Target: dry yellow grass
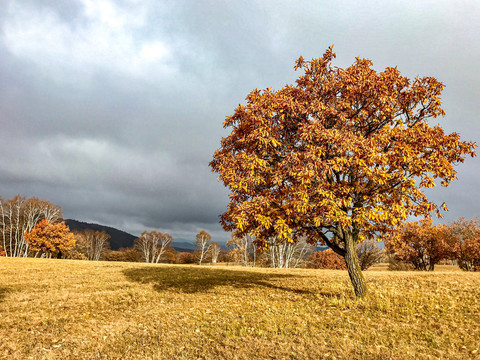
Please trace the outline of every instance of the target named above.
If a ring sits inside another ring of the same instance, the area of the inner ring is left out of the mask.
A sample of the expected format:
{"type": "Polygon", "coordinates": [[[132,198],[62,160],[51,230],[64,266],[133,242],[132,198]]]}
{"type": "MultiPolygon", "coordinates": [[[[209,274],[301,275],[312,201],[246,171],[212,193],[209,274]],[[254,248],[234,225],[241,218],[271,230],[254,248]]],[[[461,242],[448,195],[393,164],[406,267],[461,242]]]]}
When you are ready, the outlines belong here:
{"type": "Polygon", "coordinates": [[[382,267],[365,272],[370,292],[366,300],[356,302],[345,271],[252,269],[237,267],[208,266],[152,265],[133,263],[92,262],[45,259],[22,259],[0,258],[0,359],[318,359],[480,359],[480,273],[467,273],[440,266],[435,273],[384,271],[382,267]]]}

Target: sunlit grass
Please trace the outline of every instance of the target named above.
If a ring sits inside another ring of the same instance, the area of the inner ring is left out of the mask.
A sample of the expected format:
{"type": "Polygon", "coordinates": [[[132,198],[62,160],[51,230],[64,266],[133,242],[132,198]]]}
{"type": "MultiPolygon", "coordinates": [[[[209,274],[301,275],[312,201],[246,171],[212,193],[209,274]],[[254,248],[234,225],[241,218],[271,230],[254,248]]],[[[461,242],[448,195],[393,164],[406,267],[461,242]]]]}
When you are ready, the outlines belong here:
{"type": "Polygon", "coordinates": [[[367,300],[355,301],[346,271],[305,270],[247,269],[242,267],[161,265],[132,263],[92,262],[45,259],[20,259],[0,258],[0,359],[317,359],[321,358],[332,359],[471,359],[480,358],[480,273],[467,273],[441,266],[433,273],[384,271],[382,267],[366,272],[369,290],[367,300]]]}

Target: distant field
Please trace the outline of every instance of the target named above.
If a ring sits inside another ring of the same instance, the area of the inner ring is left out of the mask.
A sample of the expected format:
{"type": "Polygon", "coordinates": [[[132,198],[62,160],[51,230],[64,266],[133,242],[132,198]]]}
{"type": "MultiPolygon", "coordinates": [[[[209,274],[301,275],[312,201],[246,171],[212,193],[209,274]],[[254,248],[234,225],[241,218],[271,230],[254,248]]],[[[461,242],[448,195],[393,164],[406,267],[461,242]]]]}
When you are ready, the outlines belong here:
{"type": "Polygon", "coordinates": [[[0,263],[0,359],[324,359],[480,359],[480,273],[466,273],[447,266],[440,266],[436,272],[390,272],[381,267],[365,273],[370,293],[366,300],[355,302],[346,271],[251,269],[217,266],[148,265],[137,263],[94,262],[47,259],[13,259],[2,257],[0,263]]]}

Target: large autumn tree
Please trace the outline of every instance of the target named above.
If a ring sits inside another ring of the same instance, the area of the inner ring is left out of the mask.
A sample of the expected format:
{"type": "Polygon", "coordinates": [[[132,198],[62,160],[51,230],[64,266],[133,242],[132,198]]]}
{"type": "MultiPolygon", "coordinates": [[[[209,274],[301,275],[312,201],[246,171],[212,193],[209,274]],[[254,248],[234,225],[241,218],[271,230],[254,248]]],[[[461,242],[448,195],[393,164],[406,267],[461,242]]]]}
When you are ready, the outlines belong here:
{"type": "Polygon", "coordinates": [[[439,125],[430,126],[426,120],[444,115],[440,98],[444,85],[432,77],[409,79],[401,75],[397,68],[389,67],[381,72],[374,71],[371,60],[357,58],[354,64],[345,69],[333,67],[331,63],[335,55],[330,47],[321,58],[306,61],[301,57],[296,61],[295,69],[304,69],[304,74],[297,79],[295,85],[288,85],[277,91],[255,89],[246,97],[247,105],[240,104],[232,115],[225,118],[224,127],[230,129],[230,134],[221,140],[221,148],[215,152],[210,165],[231,192],[227,211],[220,217],[223,227],[239,236],[249,234],[255,237],[258,246],[265,246],[273,236],[293,242],[304,234],[313,242],[325,243],[344,259],[357,297],[366,295],[366,286],[359,264],[356,250],[358,242],[371,237],[379,238],[387,234],[410,215],[428,215],[432,212],[440,214],[438,206],[427,199],[422,189],[433,187],[437,178],[444,187],[457,177],[453,165],[464,161],[466,155],[474,156],[475,143],[461,141],[458,133],[446,134],[439,125]]]}

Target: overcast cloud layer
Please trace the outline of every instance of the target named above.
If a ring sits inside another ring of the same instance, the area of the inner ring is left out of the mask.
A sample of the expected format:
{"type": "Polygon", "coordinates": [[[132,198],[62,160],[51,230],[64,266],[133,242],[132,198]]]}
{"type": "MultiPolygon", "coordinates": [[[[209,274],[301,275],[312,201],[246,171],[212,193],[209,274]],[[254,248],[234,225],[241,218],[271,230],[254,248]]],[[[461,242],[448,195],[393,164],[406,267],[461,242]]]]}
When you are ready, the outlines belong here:
{"type": "MultiPolygon", "coordinates": [[[[406,76],[434,76],[446,85],[442,102],[448,115],[437,121],[449,132],[458,131],[464,140],[480,142],[480,46],[480,1],[468,1],[340,1],[336,2],[256,1],[215,2],[138,0],[16,0],[0,2],[0,196],[8,198],[18,194],[46,199],[63,207],[64,217],[113,226],[137,235],[148,228],[168,231],[178,240],[193,241],[196,233],[203,228],[210,232],[215,240],[223,242],[229,237],[218,224],[218,215],[226,209],[227,192],[207,166],[224,133],[222,122],[253,88],[280,88],[300,75],[293,70],[294,61],[301,55],[305,58],[320,57],[329,45],[334,44],[337,66],[349,66],[357,55],[373,60],[376,71],[394,65],[406,76]]],[[[444,221],[480,215],[478,183],[480,160],[477,156],[458,167],[460,179],[447,188],[436,188],[428,194],[439,203],[446,201],[450,209],[444,221]]]]}

